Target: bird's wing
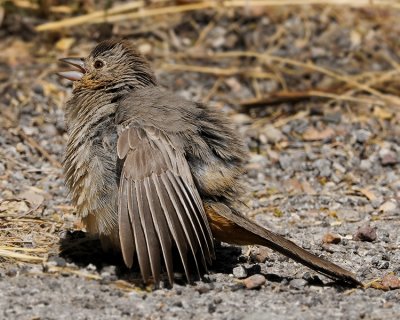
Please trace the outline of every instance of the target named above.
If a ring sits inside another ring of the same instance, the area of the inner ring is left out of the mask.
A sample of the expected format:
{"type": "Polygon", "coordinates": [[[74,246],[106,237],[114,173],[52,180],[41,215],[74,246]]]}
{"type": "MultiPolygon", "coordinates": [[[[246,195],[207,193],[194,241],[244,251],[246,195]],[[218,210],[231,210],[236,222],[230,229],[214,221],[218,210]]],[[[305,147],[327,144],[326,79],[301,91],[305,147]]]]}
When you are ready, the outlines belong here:
{"type": "Polygon", "coordinates": [[[188,281],[190,281],[188,258],[190,254],[193,258],[199,273],[198,258],[205,268],[214,256],[212,234],[207,220],[202,201],[193,181],[189,166],[185,158],[184,153],[178,142],[152,126],[130,126],[119,135],[117,148],[118,156],[123,162],[120,179],[118,211],[119,219],[119,234],[122,252],[125,263],[128,267],[132,266],[135,252],[137,256],[143,280],[147,282],[151,274],[158,285],[160,278],[160,267],[162,259],[164,260],[170,283],[173,284],[172,247],[177,247],[188,281]]]}

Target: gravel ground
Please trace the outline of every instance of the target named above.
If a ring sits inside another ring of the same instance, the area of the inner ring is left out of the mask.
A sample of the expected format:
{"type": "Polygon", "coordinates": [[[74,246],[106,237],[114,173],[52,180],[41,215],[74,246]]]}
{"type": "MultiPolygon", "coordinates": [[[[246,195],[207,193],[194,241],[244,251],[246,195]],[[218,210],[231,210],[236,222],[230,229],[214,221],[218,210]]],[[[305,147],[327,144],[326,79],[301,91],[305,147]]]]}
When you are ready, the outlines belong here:
{"type": "Polygon", "coordinates": [[[0,319],[359,319],[398,319],[400,312],[400,202],[400,105],[395,98],[398,94],[398,45],[400,12],[387,9],[351,9],[326,6],[312,7],[307,6],[263,10],[259,8],[245,12],[229,10],[225,13],[208,11],[137,22],[125,22],[112,26],[74,28],[65,33],[36,34],[31,27],[40,18],[6,14],[0,34],[4,49],[0,57],[0,319]],[[217,260],[203,280],[187,286],[178,272],[175,287],[153,291],[140,285],[138,274],[126,272],[116,257],[106,257],[100,252],[96,239],[86,239],[64,187],[60,165],[66,140],[62,106],[71,89],[70,85],[53,74],[59,67],[55,62],[57,57],[85,54],[98,40],[112,36],[130,37],[152,61],[162,85],[187,98],[208,102],[227,113],[248,146],[250,155],[244,180],[247,189],[242,198],[247,214],[264,226],[285,236],[307,249],[355,272],[367,289],[348,289],[268,249],[253,247],[237,248],[218,243],[217,260]],[[197,53],[232,51],[237,50],[265,52],[274,56],[311,63],[348,76],[350,83],[314,68],[280,63],[261,63],[252,58],[198,59],[197,53]],[[332,93],[331,100],[305,94],[310,90],[332,93]],[[207,66],[213,70],[190,72],[189,66],[207,66]],[[360,90],[354,82],[370,85],[373,90],[360,90]],[[285,86],[297,94],[295,99],[287,98],[285,86]],[[177,72],[177,65],[184,65],[184,72],[177,72]]]}

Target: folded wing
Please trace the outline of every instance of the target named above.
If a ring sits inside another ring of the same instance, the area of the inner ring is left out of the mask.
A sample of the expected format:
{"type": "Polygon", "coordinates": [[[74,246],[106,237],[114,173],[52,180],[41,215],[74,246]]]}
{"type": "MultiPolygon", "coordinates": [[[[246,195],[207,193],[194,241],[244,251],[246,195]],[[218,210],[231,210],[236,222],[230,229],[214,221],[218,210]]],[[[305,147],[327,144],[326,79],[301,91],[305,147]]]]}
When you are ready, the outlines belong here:
{"type": "Polygon", "coordinates": [[[176,247],[183,265],[187,279],[190,281],[191,266],[189,264],[189,256],[193,257],[196,271],[199,275],[199,263],[205,268],[214,256],[212,235],[209,227],[200,196],[194,184],[192,176],[182,148],[163,132],[151,126],[131,126],[121,133],[118,140],[118,156],[123,162],[119,187],[119,233],[122,252],[125,263],[128,267],[132,266],[135,252],[137,256],[142,276],[145,283],[152,276],[156,284],[159,284],[162,261],[164,262],[170,283],[173,284],[173,273],[172,248],[176,247]]]}

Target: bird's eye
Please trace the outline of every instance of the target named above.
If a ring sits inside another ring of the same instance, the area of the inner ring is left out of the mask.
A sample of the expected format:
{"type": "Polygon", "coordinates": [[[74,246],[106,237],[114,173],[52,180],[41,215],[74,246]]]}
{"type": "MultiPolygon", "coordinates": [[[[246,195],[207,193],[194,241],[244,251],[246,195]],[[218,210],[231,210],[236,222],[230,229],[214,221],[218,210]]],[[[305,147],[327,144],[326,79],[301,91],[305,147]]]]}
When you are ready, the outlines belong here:
{"type": "Polygon", "coordinates": [[[94,63],[94,67],[97,69],[99,69],[103,67],[104,65],[104,63],[102,61],[98,60],[97,59],[94,63]]]}

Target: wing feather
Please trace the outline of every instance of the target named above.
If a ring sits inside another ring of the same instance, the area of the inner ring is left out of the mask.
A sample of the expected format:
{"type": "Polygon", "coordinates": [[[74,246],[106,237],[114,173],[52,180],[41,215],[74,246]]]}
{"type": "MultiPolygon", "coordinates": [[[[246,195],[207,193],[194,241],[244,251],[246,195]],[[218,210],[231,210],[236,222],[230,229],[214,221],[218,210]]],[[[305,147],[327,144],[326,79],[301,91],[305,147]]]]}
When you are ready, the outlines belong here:
{"type": "Polygon", "coordinates": [[[132,228],[132,222],[131,222],[128,210],[128,203],[127,180],[122,177],[120,189],[121,195],[119,198],[118,210],[119,218],[119,234],[122,252],[124,261],[128,268],[131,268],[133,264],[133,259],[135,251],[135,245],[134,234],[132,228]]]}
{"type": "Polygon", "coordinates": [[[172,285],[174,281],[173,274],[172,242],[166,219],[163,212],[158,194],[154,184],[154,174],[149,178],[144,180],[144,184],[149,202],[150,211],[152,217],[156,232],[160,242],[162,252],[164,259],[169,281],[172,285]]]}
{"type": "Polygon", "coordinates": [[[136,188],[136,183],[132,180],[128,185],[128,208],[131,219],[133,229],[135,237],[135,246],[137,254],[139,264],[142,276],[144,282],[148,282],[150,275],[150,266],[149,255],[146,249],[147,247],[146,241],[142,227],[141,223],[140,218],[136,188]]]}
{"type": "Polygon", "coordinates": [[[160,246],[151,214],[148,197],[144,183],[149,178],[146,178],[142,181],[137,183],[136,188],[136,196],[139,201],[138,202],[139,215],[147,246],[147,251],[149,258],[151,269],[155,283],[159,283],[160,277],[160,269],[161,265],[160,258],[160,246]]]}
{"type": "Polygon", "coordinates": [[[178,218],[176,214],[175,209],[165,185],[164,184],[162,177],[166,173],[162,173],[160,177],[155,177],[155,186],[164,212],[169,212],[165,215],[167,222],[168,226],[177,247],[184,268],[185,274],[189,282],[190,279],[190,272],[188,264],[187,254],[188,250],[187,243],[181,226],[178,218]]]}
{"type": "Polygon", "coordinates": [[[160,273],[162,261],[164,262],[170,283],[173,284],[173,269],[172,248],[176,245],[188,282],[192,271],[189,262],[189,254],[194,260],[196,272],[200,275],[198,258],[205,269],[214,256],[212,235],[200,196],[193,181],[190,169],[178,140],[169,137],[158,129],[137,124],[120,132],[117,147],[118,156],[123,162],[119,190],[119,221],[121,248],[125,263],[128,267],[132,266],[134,254],[136,252],[143,279],[146,283],[152,275],[156,284],[160,282],[160,273]]]}
{"type": "Polygon", "coordinates": [[[185,239],[189,245],[190,248],[193,255],[196,268],[198,275],[200,275],[196,254],[199,243],[195,241],[193,233],[192,227],[188,218],[188,212],[179,198],[179,194],[174,186],[175,178],[171,175],[169,171],[167,171],[166,174],[161,175],[161,178],[168,193],[169,197],[173,204],[175,211],[177,217],[182,229],[184,233],[185,239]]]}
{"type": "Polygon", "coordinates": [[[197,209],[194,205],[195,201],[187,191],[184,183],[181,178],[175,180],[176,181],[182,194],[186,198],[181,200],[182,202],[187,204],[190,208],[190,211],[194,214],[189,216],[190,220],[197,237],[198,242],[201,243],[200,247],[201,253],[201,257],[203,266],[207,271],[207,267],[206,260],[211,265],[211,256],[212,256],[209,244],[207,240],[206,234],[204,228],[201,223],[199,219],[197,209]]]}

